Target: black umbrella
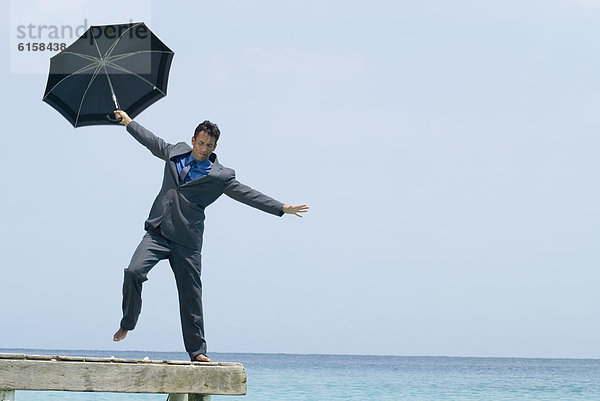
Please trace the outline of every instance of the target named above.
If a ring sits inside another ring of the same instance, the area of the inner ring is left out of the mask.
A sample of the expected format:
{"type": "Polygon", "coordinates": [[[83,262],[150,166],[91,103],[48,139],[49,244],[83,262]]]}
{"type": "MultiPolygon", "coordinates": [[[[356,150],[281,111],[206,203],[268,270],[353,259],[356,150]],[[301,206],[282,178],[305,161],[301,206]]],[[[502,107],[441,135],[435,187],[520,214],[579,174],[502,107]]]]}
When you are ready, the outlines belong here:
{"type": "Polygon", "coordinates": [[[144,23],[131,23],[118,25],[91,26],[83,35],[67,48],[51,58],[49,76],[43,100],[57,110],[75,127],[91,125],[114,124],[118,121],[111,117],[115,109],[124,110],[133,118],[149,106],[166,95],[169,69],[174,53],[153,34],[144,23]]]}

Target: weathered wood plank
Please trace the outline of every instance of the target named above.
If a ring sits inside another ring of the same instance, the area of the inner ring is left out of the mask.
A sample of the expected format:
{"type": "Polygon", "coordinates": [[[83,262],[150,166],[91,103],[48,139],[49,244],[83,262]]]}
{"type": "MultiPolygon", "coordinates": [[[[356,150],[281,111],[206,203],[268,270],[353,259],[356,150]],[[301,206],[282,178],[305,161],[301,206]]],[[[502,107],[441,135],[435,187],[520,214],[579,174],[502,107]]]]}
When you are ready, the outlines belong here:
{"type": "Polygon", "coordinates": [[[202,363],[179,361],[126,360],[114,358],[94,358],[37,356],[10,354],[0,354],[0,390],[37,390],[82,391],[142,393],[236,395],[246,394],[246,375],[243,365],[236,363],[202,363]]]}
{"type": "Polygon", "coordinates": [[[0,390],[0,401],[14,401],[15,394],[14,390],[0,390]]]}

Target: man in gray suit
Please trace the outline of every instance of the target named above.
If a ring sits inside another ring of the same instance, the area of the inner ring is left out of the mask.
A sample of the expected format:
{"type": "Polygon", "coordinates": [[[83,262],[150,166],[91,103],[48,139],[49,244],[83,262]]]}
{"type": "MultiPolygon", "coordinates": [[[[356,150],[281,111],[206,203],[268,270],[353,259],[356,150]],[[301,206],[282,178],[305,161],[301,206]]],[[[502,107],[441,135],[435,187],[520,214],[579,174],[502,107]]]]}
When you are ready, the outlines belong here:
{"type": "Polygon", "coordinates": [[[211,362],[207,356],[202,306],[201,253],[205,214],[204,209],[224,193],[233,199],[274,215],[293,214],[299,217],[309,209],[307,205],[288,206],[237,181],[234,170],[221,166],[214,151],[221,132],[216,125],[206,120],[197,127],[191,140],[192,148],[185,143],[169,144],[131,119],[125,112],[118,110],[114,113],[130,134],[153,154],[165,161],[165,166],[162,187],[152,206],[149,217],[145,223],[146,233],[136,250],[129,265],[125,270],[123,289],[123,315],[119,330],[114,334],[113,341],[122,341],[129,331],[135,328],[141,309],[141,299],[142,283],[147,280],[148,273],[160,260],[168,259],[175,276],[179,296],[180,314],[185,347],[192,361],[211,362]]]}

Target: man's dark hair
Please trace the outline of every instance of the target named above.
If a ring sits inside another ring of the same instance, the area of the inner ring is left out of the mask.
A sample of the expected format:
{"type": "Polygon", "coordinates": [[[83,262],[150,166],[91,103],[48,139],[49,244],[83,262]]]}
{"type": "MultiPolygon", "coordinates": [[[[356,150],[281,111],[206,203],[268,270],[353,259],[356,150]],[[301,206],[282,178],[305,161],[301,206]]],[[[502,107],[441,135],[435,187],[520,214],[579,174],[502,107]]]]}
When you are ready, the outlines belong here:
{"type": "Polygon", "coordinates": [[[205,121],[199,124],[196,128],[194,132],[194,138],[196,138],[197,134],[202,131],[204,131],[210,136],[215,138],[215,143],[217,142],[220,136],[220,131],[217,125],[213,123],[208,120],[205,120],[205,121]]]}

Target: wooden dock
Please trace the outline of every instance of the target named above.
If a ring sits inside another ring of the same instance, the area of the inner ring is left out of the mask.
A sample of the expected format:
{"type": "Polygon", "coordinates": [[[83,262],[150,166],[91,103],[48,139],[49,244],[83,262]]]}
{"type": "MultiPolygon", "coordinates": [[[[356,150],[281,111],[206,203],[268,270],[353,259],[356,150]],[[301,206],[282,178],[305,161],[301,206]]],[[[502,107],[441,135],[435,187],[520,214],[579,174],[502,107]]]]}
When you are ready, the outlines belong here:
{"type": "Polygon", "coordinates": [[[97,392],[152,393],[170,394],[171,400],[205,400],[207,395],[244,395],[246,391],[246,374],[242,364],[226,362],[198,362],[138,359],[54,356],[0,353],[0,401],[13,401],[17,390],[43,390],[97,392]]]}

